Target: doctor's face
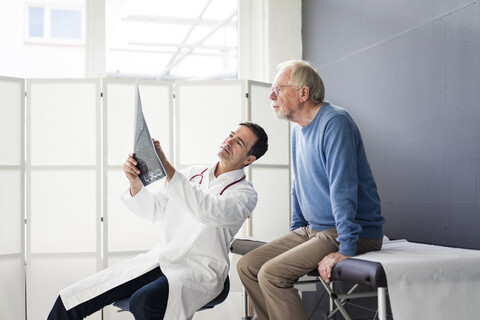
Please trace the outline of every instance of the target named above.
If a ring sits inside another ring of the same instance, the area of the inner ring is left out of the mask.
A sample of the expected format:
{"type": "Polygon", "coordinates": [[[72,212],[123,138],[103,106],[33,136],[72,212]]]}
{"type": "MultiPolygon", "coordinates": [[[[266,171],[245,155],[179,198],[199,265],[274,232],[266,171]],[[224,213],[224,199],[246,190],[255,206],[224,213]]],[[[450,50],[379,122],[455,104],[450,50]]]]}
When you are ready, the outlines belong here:
{"type": "Polygon", "coordinates": [[[227,138],[223,142],[219,148],[218,155],[221,161],[235,169],[240,169],[255,161],[256,157],[248,154],[252,147],[258,139],[254,132],[249,128],[243,125],[239,125],[234,131],[231,131],[227,138]]]}

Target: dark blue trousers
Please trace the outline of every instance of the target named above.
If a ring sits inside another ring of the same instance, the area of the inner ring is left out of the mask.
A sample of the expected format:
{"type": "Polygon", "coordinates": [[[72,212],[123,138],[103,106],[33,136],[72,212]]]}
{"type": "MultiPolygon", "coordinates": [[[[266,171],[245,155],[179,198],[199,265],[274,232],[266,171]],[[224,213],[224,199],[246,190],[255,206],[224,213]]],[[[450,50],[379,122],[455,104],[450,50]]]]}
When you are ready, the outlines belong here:
{"type": "Polygon", "coordinates": [[[130,311],[134,316],[136,320],[159,320],[163,319],[167,305],[169,288],[167,279],[159,267],[139,277],[110,290],[67,311],[59,295],[47,319],[48,320],[78,320],[83,319],[88,316],[115,302],[129,297],[130,311]]]}

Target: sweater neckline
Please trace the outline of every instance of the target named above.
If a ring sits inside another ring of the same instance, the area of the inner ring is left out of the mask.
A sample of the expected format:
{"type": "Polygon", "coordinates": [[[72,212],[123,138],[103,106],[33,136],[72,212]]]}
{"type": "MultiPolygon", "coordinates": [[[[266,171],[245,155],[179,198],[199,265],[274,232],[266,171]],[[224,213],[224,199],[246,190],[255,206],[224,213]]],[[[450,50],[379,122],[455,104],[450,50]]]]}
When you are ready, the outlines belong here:
{"type": "Polygon", "coordinates": [[[330,105],[331,104],[327,101],[324,101],[322,106],[320,108],[312,121],[306,126],[301,128],[303,132],[306,132],[312,129],[309,128],[313,128],[316,127],[315,123],[318,122],[321,117],[325,111],[330,105]]]}

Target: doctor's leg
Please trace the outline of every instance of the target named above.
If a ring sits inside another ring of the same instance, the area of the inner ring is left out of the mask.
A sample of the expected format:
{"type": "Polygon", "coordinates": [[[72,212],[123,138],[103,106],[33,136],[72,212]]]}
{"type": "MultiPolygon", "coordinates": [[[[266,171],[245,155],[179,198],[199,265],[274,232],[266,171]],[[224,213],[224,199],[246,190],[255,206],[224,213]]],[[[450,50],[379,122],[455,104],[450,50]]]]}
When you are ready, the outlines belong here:
{"type": "Polygon", "coordinates": [[[168,279],[164,276],[161,277],[137,290],[131,297],[129,303],[129,307],[130,311],[134,316],[136,320],[160,320],[164,317],[167,306],[169,290],[168,279]]]}
{"type": "Polygon", "coordinates": [[[152,270],[137,278],[129,281],[98,296],[80,304],[68,310],[66,310],[60,296],[57,299],[47,319],[48,320],[78,320],[83,319],[106,306],[111,304],[119,300],[130,297],[135,291],[164,275],[163,274],[159,267],[152,270]]]}

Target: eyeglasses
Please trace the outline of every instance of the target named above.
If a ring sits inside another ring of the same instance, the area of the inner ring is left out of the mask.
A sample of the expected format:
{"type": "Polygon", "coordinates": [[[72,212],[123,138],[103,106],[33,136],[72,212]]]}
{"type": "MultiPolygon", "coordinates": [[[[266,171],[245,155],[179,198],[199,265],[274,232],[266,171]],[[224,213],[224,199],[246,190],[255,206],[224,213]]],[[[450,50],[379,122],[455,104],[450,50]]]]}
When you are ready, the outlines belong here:
{"type": "Polygon", "coordinates": [[[272,86],[271,88],[271,92],[275,93],[275,95],[278,95],[281,89],[281,88],[286,87],[293,87],[293,85],[275,85],[277,86],[272,86]]]}

